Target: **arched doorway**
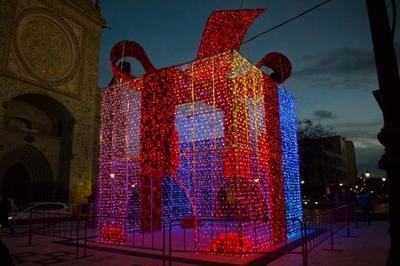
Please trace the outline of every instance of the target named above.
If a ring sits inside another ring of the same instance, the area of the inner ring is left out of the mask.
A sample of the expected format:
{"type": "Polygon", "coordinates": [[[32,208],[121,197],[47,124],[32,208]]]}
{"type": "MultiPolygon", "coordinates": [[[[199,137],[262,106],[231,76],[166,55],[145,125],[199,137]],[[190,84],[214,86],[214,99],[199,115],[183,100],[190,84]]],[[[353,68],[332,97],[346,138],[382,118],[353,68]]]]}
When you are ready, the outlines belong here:
{"type": "Polygon", "coordinates": [[[14,199],[15,204],[19,205],[28,203],[31,199],[31,187],[30,176],[28,171],[21,163],[16,163],[7,169],[3,177],[2,191],[2,195],[6,195],[10,198],[14,199]]]}
{"type": "Polygon", "coordinates": [[[30,145],[25,145],[15,149],[4,156],[2,160],[0,160],[0,191],[14,200],[17,205],[26,203],[30,201],[46,201],[55,199],[53,176],[51,168],[45,156],[36,148],[30,145]]]}
{"type": "Polygon", "coordinates": [[[65,202],[69,201],[69,189],[70,165],[72,154],[72,145],[73,129],[75,120],[72,114],[62,103],[47,95],[41,94],[24,94],[15,97],[3,103],[5,118],[5,125],[4,134],[8,147],[16,147],[8,154],[1,154],[0,159],[0,178],[6,177],[3,175],[7,169],[13,165],[10,164],[10,154],[13,154],[15,160],[11,163],[23,165],[28,172],[31,178],[31,195],[32,199],[44,199],[44,197],[65,202]],[[26,162],[35,162],[33,165],[26,162]],[[21,161],[25,159],[25,163],[21,161]]]}

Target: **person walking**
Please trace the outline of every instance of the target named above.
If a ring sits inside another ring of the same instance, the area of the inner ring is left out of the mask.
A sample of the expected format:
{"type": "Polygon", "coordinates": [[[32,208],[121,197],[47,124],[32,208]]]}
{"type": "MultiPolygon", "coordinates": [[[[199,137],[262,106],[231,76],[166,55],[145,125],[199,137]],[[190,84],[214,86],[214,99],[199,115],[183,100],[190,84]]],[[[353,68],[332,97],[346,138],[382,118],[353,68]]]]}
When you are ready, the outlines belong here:
{"type": "Polygon", "coordinates": [[[9,266],[15,266],[15,263],[14,263],[11,255],[8,248],[4,245],[4,244],[0,239],[0,265],[9,266]]]}
{"type": "Polygon", "coordinates": [[[367,223],[369,225],[371,224],[372,216],[372,208],[371,195],[367,192],[365,192],[360,195],[359,196],[358,201],[359,199],[359,203],[362,209],[363,218],[367,223]]]}
{"type": "Polygon", "coordinates": [[[6,195],[4,195],[0,203],[0,221],[1,227],[6,227],[9,229],[10,233],[10,234],[14,234],[15,232],[14,228],[10,225],[8,218],[10,213],[12,209],[12,206],[10,201],[6,195]]]}

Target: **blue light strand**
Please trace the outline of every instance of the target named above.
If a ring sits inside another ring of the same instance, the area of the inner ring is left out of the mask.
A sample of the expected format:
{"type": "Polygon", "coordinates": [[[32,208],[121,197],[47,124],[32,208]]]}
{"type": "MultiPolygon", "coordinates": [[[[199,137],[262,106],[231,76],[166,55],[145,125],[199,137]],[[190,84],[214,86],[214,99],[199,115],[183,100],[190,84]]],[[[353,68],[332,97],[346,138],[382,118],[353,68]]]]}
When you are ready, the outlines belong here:
{"type": "Polygon", "coordinates": [[[296,119],[294,97],[282,88],[280,86],[278,89],[279,96],[280,116],[280,121],[282,145],[282,159],[283,165],[284,187],[286,207],[287,229],[287,235],[288,239],[297,238],[301,232],[301,224],[293,219],[297,219],[301,220],[303,215],[300,187],[299,162],[297,139],[296,119]]]}

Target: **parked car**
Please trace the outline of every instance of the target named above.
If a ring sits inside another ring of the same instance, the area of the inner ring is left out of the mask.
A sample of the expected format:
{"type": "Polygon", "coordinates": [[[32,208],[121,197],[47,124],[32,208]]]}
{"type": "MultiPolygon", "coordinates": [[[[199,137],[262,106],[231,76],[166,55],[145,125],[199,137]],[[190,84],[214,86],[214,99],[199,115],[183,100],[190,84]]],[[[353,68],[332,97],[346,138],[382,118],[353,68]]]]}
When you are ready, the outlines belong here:
{"type": "Polygon", "coordinates": [[[9,215],[9,220],[14,221],[29,220],[31,216],[32,211],[32,219],[58,218],[65,215],[69,216],[71,214],[67,204],[59,202],[33,202],[28,204],[27,204],[20,207],[14,212],[9,215]]]}
{"type": "Polygon", "coordinates": [[[303,196],[303,207],[308,208],[327,208],[331,207],[331,203],[329,199],[326,195],[315,195],[313,196],[303,196]]]}

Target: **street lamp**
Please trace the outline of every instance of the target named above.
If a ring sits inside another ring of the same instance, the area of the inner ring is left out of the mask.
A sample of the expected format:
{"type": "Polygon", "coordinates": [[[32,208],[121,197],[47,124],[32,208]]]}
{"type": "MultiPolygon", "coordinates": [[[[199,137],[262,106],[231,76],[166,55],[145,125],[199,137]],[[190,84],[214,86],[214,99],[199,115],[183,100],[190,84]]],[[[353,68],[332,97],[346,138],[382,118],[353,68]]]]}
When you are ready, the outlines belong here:
{"type": "Polygon", "coordinates": [[[382,181],[385,182],[386,182],[386,178],[384,177],[382,177],[382,181]]]}
{"type": "Polygon", "coordinates": [[[371,174],[369,171],[366,171],[364,174],[366,178],[369,178],[371,174]]]}
{"type": "Polygon", "coordinates": [[[339,183],[339,186],[342,187],[343,187],[343,183],[339,183]]]}
{"type": "Polygon", "coordinates": [[[306,181],[302,180],[299,182],[303,185],[306,183],[304,182],[306,181]]]}

